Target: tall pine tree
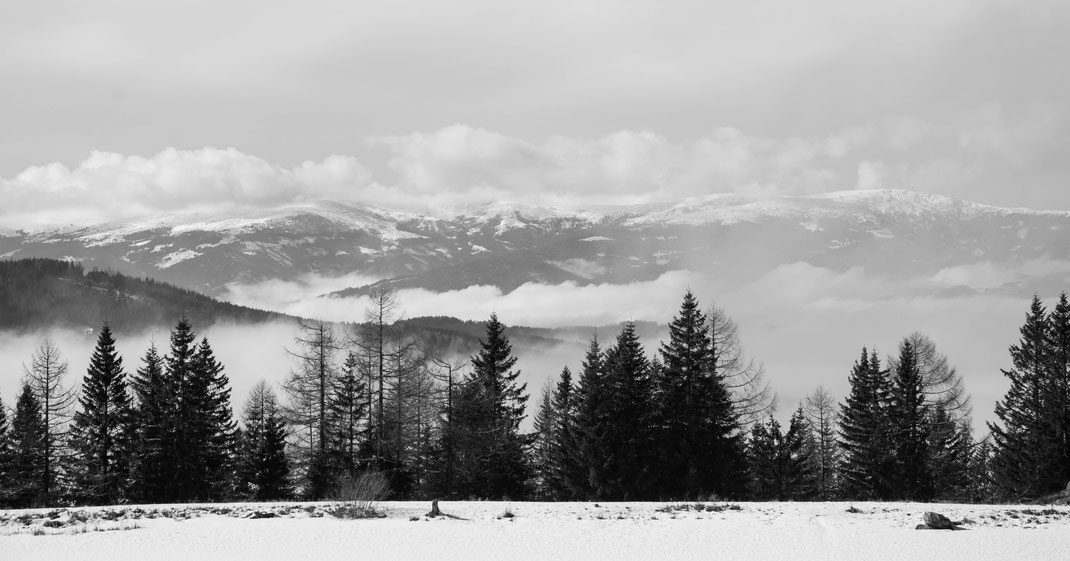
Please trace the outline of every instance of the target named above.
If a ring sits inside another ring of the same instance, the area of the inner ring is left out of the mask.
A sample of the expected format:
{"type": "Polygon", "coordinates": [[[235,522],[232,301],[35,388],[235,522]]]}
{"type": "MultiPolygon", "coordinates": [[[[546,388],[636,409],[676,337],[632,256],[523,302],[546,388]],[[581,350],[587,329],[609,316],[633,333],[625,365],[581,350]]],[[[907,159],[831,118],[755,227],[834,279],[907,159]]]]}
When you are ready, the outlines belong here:
{"type": "Polygon", "coordinates": [[[669,342],[661,345],[662,364],[657,373],[653,420],[657,437],[658,457],[658,494],[668,498],[694,497],[715,492],[723,496],[729,493],[724,484],[729,478],[724,469],[739,462],[733,457],[737,449],[732,440],[739,423],[725,381],[717,372],[713,343],[710,334],[710,324],[692,293],[688,291],[685,295],[679,313],[669,325],[669,342]]]}
{"type": "Polygon", "coordinates": [[[888,410],[891,398],[891,386],[887,371],[882,370],[876,352],[869,353],[864,347],[860,359],[855,363],[849,376],[850,393],[842,409],[840,423],[840,441],[843,452],[842,462],[840,468],[844,498],[868,500],[878,499],[885,500],[891,497],[891,485],[894,474],[894,454],[888,410]]]}
{"type": "Polygon", "coordinates": [[[651,473],[655,460],[651,419],[652,411],[651,407],[653,383],[651,367],[636,333],[634,322],[625,324],[614,345],[606,350],[602,389],[603,395],[592,431],[597,449],[601,451],[600,465],[594,467],[597,476],[592,482],[595,497],[610,500],[636,499],[648,496],[652,490],[651,473]]]}
{"type": "Polygon", "coordinates": [[[100,331],[83,384],[80,400],[80,410],[75,413],[71,430],[71,443],[75,453],[73,477],[77,494],[82,500],[95,504],[116,504],[127,497],[126,493],[132,455],[132,408],[121,357],[117,351],[110,327],[105,323],[100,331]]]}
{"type": "Polygon", "coordinates": [[[893,497],[924,501],[933,498],[932,482],[928,469],[930,462],[928,447],[929,421],[925,401],[923,380],[918,365],[915,349],[910,340],[906,339],[900,345],[900,351],[893,378],[892,396],[889,414],[894,446],[896,467],[892,492],[893,497]]]}
{"type": "Polygon", "coordinates": [[[989,423],[994,449],[991,465],[993,481],[1001,497],[1016,500],[1039,497],[1059,489],[1066,483],[1057,477],[1064,468],[1059,463],[1064,451],[1052,416],[1058,412],[1052,399],[1052,349],[1048,339],[1050,326],[1047,311],[1039,297],[1035,295],[1020,332],[1021,336],[1019,343],[1010,347],[1013,368],[1001,371],[1010,380],[1010,387],[1002,400],[997,403],[995,412],[1001,423],[989,423]]]}
{"type": "Polygon", "coordinates": [[[275,394],[264,381],[260,381],[252,390],[243,410],[243,429],[241,433],[241,453],[238,468],[240,494],[247,498],[259,501],[281,500],[289,497],[291,492],[288,482],[289,466],[285,451],[286,427],[275,394]]]}
{"type": "Polygon", "coordinates": [[[6,485],[11,505],[20,508],[35,506],[47,506],[44,481],[45,477],[44,442],[47,437],[47,427],[42,412],[41,406],[29,384],[25,382],[16,402],[15,411],[11,426],[11,465],[6,485]]]}
{"type": "Polygon", "coordinates": [[[527,460],[527,450],[530,439],[519,433],[519,427],[524,415],[524,407],[527,400],[526,385],[518,383],[519,371],[514,368],[517,360],[504,333],[505,327],[493,313],[485,326],[487,338],[480,340],[481,350],[471,358],[472,372],[465,381],[455,406],[454,417],[455,452],[458,466],[455,491],[462,495],[486,498],[517,498],[526,496],[530,467],[527,460]]]}

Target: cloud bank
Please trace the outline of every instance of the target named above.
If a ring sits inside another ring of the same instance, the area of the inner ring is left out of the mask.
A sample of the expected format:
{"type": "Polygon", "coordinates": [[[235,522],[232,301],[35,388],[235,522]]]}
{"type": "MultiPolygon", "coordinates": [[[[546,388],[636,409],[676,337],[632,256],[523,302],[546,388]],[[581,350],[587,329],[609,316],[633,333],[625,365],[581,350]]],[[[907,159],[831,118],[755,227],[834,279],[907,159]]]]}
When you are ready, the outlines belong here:
{"type": "MultiPolygon", "coordinates": [[[[1049,147],[1059,139],[1046,127],[1004,119],[998,107],[988,107],[959,122],[941,124],[902,118],[845,128],[814,136],[770,137],[723,126],[695,139],[675,139],[647,130],[625,130],[595,138],[554,135],[535,142],[467,125],[454,125],[426,133],[366,137],[362,143],[371,151],[363,161],[354,155],[334,155],[288,167],[233,149],[165,150],[151,157],[95,152],[73,167],[58,163],[30,167],[10,178],[0,179],[0,224],[9,228],[127,219],[188,210],[224,212],[236,209],[264,208],[317,199],[341,200],[394,209],[428,211],[496,201],[567,207],[656,202],[717,193],[736,193],[757,198],[857,189],[906,188],[987,202],[1070,206],[1070,195],[1064,190],[1048,196],[1028,197],[1029,189],[1019,190],[1019,197],[991,195],[1013,192],[994,184],[1050,167],[1049,147]]],[[[1044,117],[1066,122],[1065,113],[1054,112],[1044,117]]],[[[1061,177],[1070,170],[1051,170],[1052,177],[1061,177]]]]}

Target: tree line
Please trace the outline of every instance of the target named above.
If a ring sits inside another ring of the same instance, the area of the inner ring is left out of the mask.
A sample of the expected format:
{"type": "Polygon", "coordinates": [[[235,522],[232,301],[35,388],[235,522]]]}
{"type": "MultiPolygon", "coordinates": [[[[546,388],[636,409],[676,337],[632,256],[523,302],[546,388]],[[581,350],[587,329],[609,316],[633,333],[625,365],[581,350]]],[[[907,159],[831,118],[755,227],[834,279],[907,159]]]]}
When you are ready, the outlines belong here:
{"type": "Polygon", "coordinates": [[[1062,488],[1070,477],[1070,306],[1064,293],[1050,313],[1035,296],[1017,344],[1010,347],[1009,390],[995,408],[999,423],[989,423],[990,436],[976,441],[971,432],[971,404],[961,376],[927,336],[917,332],[901,339],[894,354],[882,360],[876,350],[864,347],[847,373],[850,391],[841,403],[820,386],[798,404],[784,427],[773,414],[774,401],[761,366],[745,356],[735,323],[718,307],[704,310],[689,291],[668,327],[668,339],[651,352],[644,348],[634,324],[626,323],[612,341],[591,340],[577,373],[566,367],[545,388],[534,407],[534,430],[522,432],[529,396],[504,326],[494,314],[484,325],[478,351],[463,361],[434,357],[411,331],[399,329],[399,305],[395,294],[386,289],[375,292],[363,322],[347,331],[322,322],[302,322],[291,353],[294,365],[279,393],[263,380],[252,389],[237,419],[232,411],[228,376],[207,337],[198,337],[188,317],[174,323],[167,350],[150,345],[133,371],[126,369],[109,324],[102,327],[79,392],[65,386],[67,364],[49,339],[33,353],[12,410],[0,403],[0,506],[352,498],[380,484],[395,498],[590,500],[675,500],[721,498],[765,500],[941,500],[974,501],[1039,499],[1062,488]]]}

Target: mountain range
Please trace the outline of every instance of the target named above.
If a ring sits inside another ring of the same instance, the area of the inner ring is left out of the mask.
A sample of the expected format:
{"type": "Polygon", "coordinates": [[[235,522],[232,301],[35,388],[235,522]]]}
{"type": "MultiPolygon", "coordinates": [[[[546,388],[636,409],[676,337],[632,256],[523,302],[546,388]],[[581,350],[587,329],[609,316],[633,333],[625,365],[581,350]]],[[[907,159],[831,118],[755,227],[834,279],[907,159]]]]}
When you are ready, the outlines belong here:
{"type": "MultiPolygon", "coordinates": [[[[355,273],[400,287],[443,291],[490,284],[508,292],[526,283],[624,283],[654,279],[668,271],[685,269],[713,275],[730,283],[744,283],[780,265],[801,262],[834,270],[860,267],[893,280],[981,263],[995,263],[1008,268],[1034,260],[1070,260],[1070,212],[1002,208],[910,191],[876,190],[766,199],[721,195],[657,204],[560,209],[498,203],[432,212],[396,211],[333,201],[315,201],[270,209],[173,213],[125,222],[45,226],[34,230],[0,230],[0,258],[43,257],[76,261],[84,266],[161,280],[211,295],[223,295],[231,283],[252,284],[270,280],[300,281],[305,275],[339,276],[355,273]]],[[[1030,286],[1063,288],[1063,278],[1041,272],[1030,286]]],[[[341,290],[345,296],[369,291],[367,284],[341,290]]],[[[977,288],[950,284],[941,290],[969,291],[977,288]]]]}

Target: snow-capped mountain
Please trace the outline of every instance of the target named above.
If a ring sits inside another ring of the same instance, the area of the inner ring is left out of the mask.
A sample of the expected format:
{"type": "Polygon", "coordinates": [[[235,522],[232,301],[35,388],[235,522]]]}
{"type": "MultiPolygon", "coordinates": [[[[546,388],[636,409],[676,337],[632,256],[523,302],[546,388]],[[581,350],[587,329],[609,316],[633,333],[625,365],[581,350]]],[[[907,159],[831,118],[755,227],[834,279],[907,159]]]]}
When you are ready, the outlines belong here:
{"type": "Polygon", "coordinates": [[[840,271],[858,266],[893,278],[907,270],[913,276],[986,261],[1008,265],[1039,259],[1070,260],[1070,213],[1000,208],[910,191],[882,190],[844,192],[760,200],[733,195],[718,195],[678,202],[568,210],[497,203],[435,213],[400,212],[326,201],[251,211],[170,214],[139,221],[44,228],[34,231],[0,231],[0,258],[45,257],[77,259],[85,265],[160,279],[212,294],[221,294],[228,283],[252,283],[273,279],[292,280],[309,273],[336,276],[355,272],[391,280],[396,286],[446,290],[484,283],[509,290],[528,282],[620,283],[652,279],[669,270],[692,269],[743,282],[781,264],[803,262],[840,271]]]}

